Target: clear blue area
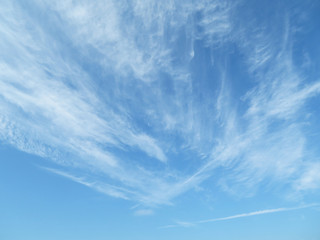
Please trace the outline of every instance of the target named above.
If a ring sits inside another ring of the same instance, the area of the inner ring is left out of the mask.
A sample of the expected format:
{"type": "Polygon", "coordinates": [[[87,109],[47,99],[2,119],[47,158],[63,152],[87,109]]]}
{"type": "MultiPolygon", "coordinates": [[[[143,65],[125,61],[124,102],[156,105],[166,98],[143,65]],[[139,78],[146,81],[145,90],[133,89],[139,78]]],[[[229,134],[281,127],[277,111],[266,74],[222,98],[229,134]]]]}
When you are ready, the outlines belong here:
{"type": "Polygon", "coordinates": [[[287,240],[320,240],[320,109],[320,2],[316,0],[298,1],[263,1],[181,0],[146,1],[142,0],[64,1],[15,1],[3,0],[0,9],[0,240],[25,240],[150,239],[287,240]]]}

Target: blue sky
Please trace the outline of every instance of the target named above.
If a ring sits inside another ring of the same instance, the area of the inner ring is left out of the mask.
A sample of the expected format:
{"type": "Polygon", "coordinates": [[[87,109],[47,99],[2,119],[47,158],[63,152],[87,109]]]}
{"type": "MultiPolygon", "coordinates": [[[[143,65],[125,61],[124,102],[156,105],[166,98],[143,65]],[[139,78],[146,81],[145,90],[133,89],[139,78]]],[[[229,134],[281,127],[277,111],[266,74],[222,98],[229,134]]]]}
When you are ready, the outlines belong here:
{"type": "Polygon", "coordinates": [[[320,2],[316,0],[296,1],[241,1],[204,0],[194,1],[167,0],[159,1],[133,0],[74,1],[68,0],[44,1],[40,0],[20,1],[3,0],[0,11],[0,240],[75,239],[228,239],[317,240],[320,236],[320,111],[319,107],[320,99],[320,2]]]}

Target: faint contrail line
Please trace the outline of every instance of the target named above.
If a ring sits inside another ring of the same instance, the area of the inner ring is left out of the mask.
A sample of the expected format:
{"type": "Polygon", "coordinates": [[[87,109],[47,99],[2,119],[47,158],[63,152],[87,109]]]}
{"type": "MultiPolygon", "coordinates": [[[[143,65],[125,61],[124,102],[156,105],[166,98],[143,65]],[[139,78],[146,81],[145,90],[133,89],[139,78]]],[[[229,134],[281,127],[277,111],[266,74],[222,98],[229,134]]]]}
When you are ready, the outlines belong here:
{"type": "Polygon", "coordinates": [[[314,203],[312,204],[304,205],[296,207],[286,208],[282,208],[270,209],[262,210],[246,213],[229,216],[227,217],[215,218],[203,220],[192,222],[187,222],[177,221],[176,224],[169,225],[163,226],[160,228],[164,228],[183,227],[189,227],[194,226],[198,224],[208,223],[209,222],[224,221],[239,218],[254,216],[258,215],[274,213],[279,212],[290,211],[319,206],[320,206],[320,204],[318,203],[314,203]]]}

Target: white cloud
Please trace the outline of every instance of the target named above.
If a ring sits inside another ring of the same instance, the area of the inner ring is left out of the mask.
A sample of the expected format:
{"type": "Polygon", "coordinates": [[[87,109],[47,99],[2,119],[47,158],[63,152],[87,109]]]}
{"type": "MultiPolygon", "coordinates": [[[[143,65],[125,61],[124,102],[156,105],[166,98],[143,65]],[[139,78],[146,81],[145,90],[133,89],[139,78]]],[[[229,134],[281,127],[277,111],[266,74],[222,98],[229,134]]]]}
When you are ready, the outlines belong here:
{"type": "Polygon", "coordinates": [[[308,163],[305,167],[301,177],[296,180],[295,184],[295,188],[299,191],[305,191],[319,189],[320,187],[320,163],[318,162],[311,162],[313,163],[308,163]]]}
{"type": "Polygon", "coordinates": [[[242,25],[233,5],[223,1],[199,1],[195,3],[187,1],[104,1],[100,2],[80,1],[59,1],[47,2],[38,0],[31,3],[39,10],[47,12],[46,19],[32,15],[18,4],[6,0],[1,11],[0,68],[0,139],[24,151],[48,158],[61,165],[62,170],[51,170],[56,173],[109,195],[137,201],[149,206],[160,204],[170,204],[172,199],[214,177],[217,170],[226,172],[222,179],[214,179],[215,183],[227,191],[239,194],[244,186],[252,193],[262,181],[290,183],[289,179],[296,178],[296,189],[315,189],[318,181],[314,170],[305,167],[307,142],[300,121],[304,104],[320,92],[320,83],[313,80],[308,83],[292,60],[290,25],[286,19],[283,34],[279,45],[266,30],[246,31],[246,24],[242,25]],[[235,75],[229,73],[225,58],[217,56],[218,64],[205,63],[217,74],[213,77],[194,62],[200,53],[205,61],[216,57],[214,49],[230,43],[236,45],[243,53],[249,77],[254,78],[253,87],[245,90],[240,102],[232,83],[242,80],[235,75]],[[204,43],[205,55],[195,46],[204,43]]]}
{"type": "Polygon", "coordinates": [[[140,209],[138,210],[137,210],[133,213],[137,216],[147,216],[152,215],[154,214],[153,210],[149,209],[140,209]]]}

